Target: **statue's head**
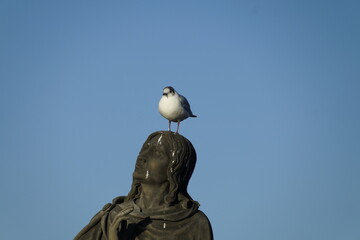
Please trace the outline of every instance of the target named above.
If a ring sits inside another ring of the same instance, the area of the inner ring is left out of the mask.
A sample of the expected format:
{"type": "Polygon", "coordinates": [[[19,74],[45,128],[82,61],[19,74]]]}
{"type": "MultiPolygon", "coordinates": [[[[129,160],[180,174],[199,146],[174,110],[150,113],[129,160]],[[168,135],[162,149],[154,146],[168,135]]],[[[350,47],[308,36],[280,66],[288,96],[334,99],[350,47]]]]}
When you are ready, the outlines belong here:
{"type": "Polygon", "coordinates": [[[141,192],[141,184],[163,184],[167,183],[169,186],[169,191],[165,198],[165,202],[170,205],[185,199],[191,199],[187,191],[187,187],[196,163],[196,153],[194,148],[190,141],[181,135],[173,132],[165,131],[160,131],[151,134],[144,143],[136,162],[136,166],[133,175],[133,181],[132,188],[128,196],[128,200],[137,198],[141,192]]]}

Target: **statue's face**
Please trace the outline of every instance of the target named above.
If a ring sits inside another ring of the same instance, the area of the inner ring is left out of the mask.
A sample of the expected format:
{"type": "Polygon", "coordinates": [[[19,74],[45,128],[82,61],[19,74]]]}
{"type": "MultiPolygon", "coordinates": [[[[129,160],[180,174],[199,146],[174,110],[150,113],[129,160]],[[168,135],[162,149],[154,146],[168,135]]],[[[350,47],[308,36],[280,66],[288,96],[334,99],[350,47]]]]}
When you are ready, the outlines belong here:
{"type": "Polygon", "coordinates": [[[142,183],[159,184],[164,183],[168,181],[167,176],[167,172],[170,161],[169,155],[165,154],[169,152],[167,146],[162,143],[162,135],[158,135],[145,144],[141,150],[139,155],[137,159],[135,170],[133,175],[135,179],[136,179],[142,183]]]}

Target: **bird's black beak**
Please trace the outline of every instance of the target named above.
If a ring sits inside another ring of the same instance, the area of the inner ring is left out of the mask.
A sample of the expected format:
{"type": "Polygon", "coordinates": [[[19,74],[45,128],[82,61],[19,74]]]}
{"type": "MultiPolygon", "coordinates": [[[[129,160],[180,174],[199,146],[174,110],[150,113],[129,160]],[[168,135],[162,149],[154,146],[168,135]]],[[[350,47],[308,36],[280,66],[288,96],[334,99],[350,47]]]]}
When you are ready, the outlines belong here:
{"type": "Polygon", "coordinates": [[[162,95],[167,97],[168,94],[166,93],[162,93],[164,94],[162,95]]]}

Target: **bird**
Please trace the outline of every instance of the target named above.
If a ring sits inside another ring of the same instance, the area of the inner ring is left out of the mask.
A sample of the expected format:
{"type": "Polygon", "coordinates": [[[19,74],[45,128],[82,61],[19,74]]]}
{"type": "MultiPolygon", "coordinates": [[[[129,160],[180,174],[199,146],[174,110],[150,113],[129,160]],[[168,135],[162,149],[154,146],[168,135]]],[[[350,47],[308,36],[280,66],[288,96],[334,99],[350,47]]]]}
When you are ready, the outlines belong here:
{"type": "Polygon", "coordinates": [[[180,122],[188,118],[188,117],[192,117],[196,118],[197,116],[192,113],[189,103],[185,97],[176,92],[174,88],[170,86],[168,86],[163,89],[163,93],[161,98],[159,102],[158,109],[161,115],[169,121],[168,131],[171,131],[171,122],[177,122],[177,128],[176,133],[178,133],[180,125],[180,122]]]}

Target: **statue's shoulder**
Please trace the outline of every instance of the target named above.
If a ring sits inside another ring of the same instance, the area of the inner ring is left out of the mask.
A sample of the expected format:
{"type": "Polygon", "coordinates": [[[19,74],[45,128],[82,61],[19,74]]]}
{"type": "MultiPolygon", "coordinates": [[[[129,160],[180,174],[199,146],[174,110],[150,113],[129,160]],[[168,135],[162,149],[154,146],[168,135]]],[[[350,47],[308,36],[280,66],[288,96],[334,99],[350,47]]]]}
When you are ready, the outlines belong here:
{"type": "Polygon", "coordinates": [[[200,210],[196,210],[198,211],[194,214],[194,217],[193,215],[194,220],[199,221],[200,224],[207,223],[211,224],[210,223],[210,222],[208,218],[205,213],[200,210]]]}
{"type": "Polygon", "coordinates": [[[209,240],[213,239],[213,233],[210,221],[209,220],[205,213],[200,210],[196,210],[198,211],[192,216],[191,222],[195,223],[194,224],[193,226],[199,234],[200,239],[209,239],[209,240]]]}
{"type": "Polygon", "coordinates": [[[111,203],[109,203],[105,204],[99,212],[97,212],[87,225],[80,231],[74,239],[75,240],[80,240],[84,239],[89,240],[99,240],[104,238],[99,238],[99,236],[103,236],[101,235],[106,234],[108,234],[103,232],[103,227],[101,224],[103,218],[106,225],[111,222],[111,220],[115,214],[116,215],[121,209],[122,208],[118,206],[122,206],[125,201],[126,197],[125,196],[121,196],[113,199],[111,203]],[[103,234],[100,234],[102,231],[103,234]]]}
{"type": "Polygon", "coordinates": [[[126,196],[121,196],[114,198],[111,203],[106,203],[102,208],[95,216],[102,212],[109,212],[113,209],[119,204],[121,204],[125,202],[125,200],[126,196]]]}

